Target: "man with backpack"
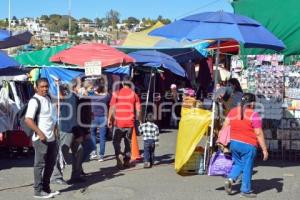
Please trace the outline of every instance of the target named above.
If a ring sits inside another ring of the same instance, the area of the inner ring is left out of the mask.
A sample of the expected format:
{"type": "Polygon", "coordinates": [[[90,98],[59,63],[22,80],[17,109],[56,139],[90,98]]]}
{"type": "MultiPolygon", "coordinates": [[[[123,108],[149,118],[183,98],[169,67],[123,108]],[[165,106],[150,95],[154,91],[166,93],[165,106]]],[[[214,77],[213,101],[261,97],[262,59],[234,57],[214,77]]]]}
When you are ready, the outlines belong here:
{"type": "Polygon", "coordinates": [[[60,192],[52,192],[50,188],[50,179],[56,160],[57,154],[56,139],[55,135],[56,119],[55,120],[56,113],[55,109],[48,95],[49,85],[49,81],[45,78],[39,78],[36,83],[36,94],[30,99],[25,116],[25,122],[29,128],[33,130],[34,132],[32,136],[33,146],[35,151],[34,166],[34,198],[51,198],[60,192]]]}

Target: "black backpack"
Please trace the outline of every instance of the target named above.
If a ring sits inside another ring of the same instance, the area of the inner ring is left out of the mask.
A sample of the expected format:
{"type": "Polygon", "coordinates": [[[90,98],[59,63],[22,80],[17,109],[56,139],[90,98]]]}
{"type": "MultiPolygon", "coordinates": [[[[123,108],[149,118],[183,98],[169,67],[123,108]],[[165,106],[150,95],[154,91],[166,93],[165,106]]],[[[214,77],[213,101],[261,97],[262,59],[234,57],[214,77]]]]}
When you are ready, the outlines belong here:
{"type": "MultiPolygon", "coordinates": [[[[21,128],[21,130],[23,130],[28,137],[32,137],[32,136],[34,132],[31,128],[29,128],[25,122],[25,116],[27,111],[28,105],[28,103],[20,109],[16,115],[17,122],[17,126],[21,128]]],[[[38,124],[38,119],[40,112],[41,108],[41,104],[39,99],[35,97],[32,97],[32,99],[35,99],[37,101],[38,107],[35,114],[34,121],[36,124],[37,126],[38,124]]]]}

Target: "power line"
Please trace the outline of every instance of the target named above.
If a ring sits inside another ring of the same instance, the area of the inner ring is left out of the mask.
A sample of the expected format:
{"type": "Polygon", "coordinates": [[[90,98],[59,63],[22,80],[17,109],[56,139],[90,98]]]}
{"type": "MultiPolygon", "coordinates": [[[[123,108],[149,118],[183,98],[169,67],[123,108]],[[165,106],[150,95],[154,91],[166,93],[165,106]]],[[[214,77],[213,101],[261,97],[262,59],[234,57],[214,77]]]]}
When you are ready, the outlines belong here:
{"type": "Polygon", "coordinates": [[[199,10],[209,6],[217,2],[218,1],[220,0],[215,0],[213,1],[203,5],[202,6],[191,11],[185,13],[176,17],[175,19],[183,17],[193,13],[199,10]]]}

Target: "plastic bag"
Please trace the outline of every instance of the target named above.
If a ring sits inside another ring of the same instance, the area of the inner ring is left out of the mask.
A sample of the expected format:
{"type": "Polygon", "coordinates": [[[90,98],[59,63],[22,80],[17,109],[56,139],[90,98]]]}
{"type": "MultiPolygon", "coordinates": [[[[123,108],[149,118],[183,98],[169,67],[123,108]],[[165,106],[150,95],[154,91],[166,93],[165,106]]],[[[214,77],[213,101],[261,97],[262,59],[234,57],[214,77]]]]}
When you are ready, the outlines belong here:
{"type": "Polygon", "coordinates": [[[231,156],[227,154],[225,154],[220,151],[219,151],[215,153],[214,153],[210,160],[208,172],[209,177],[210,176],[226,176],[230,173],[233,163],[231,156]]]}
{"type": "Polygon", "coordinates": [[[229,144],[230,140],[230,126],[227,126],[223,128],[219,131],[218,140],[217,138],[217,143],[219,143],[223,145],[223,146],[227,146],[229,144]]]}

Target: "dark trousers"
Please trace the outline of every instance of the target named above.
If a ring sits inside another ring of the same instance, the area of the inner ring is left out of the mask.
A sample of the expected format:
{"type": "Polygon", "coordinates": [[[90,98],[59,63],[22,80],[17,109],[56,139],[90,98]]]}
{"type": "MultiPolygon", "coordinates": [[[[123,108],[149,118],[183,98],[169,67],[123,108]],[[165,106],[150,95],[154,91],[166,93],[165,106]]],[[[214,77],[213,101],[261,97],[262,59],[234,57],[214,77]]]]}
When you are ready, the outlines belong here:
{"type": "Polygon", "coordinates": [[[34,166],[34,189],[37,193],[42,191],[43,190],[49,190],[50,188],[50,178],[56,161],[57,153],[57,145],[55,141],[51,142],[42,142],[39,140],[33,142],[33,146],[35,151],[34,166]]]}
{"type": "Polygon", "coordinates": [[[153,165],[154,161],[155,144],[155,140],[151,139],[147,139],[149,140],[144,140],[144,162],[150,162],[151,165],[153,165]]]}
{"type": "Polygon", "coordinates": [[[115,152],[116,157],[117,156],[122,153],[121,150],[121,142],[123,138],[124,140],[124,146],[125,144],[124,153],[124,161],[129,161],[131,157],[131,142],[132,132],[132,128],[124,128],[114,127],[113,134],[113,144],[115,152]]]}
{"type": "Polygon", "coordinates": [[[69,157],[69,151],[71,148],[72,154],[72,170],[71,179],[74,178],[79,178],[81,173],[81,166],[83,158],[83,148],[81,143],[76,142],[73,133],[60,132],[60,136],[58,141],[58,145],[60,153],[57,156],[56,162],[53,173],[51,179],[52,180],[59,179],[63,179],[63,171],[64,165],[61,160],[66,160],[66,161],[70,160],[69,157]]]}

